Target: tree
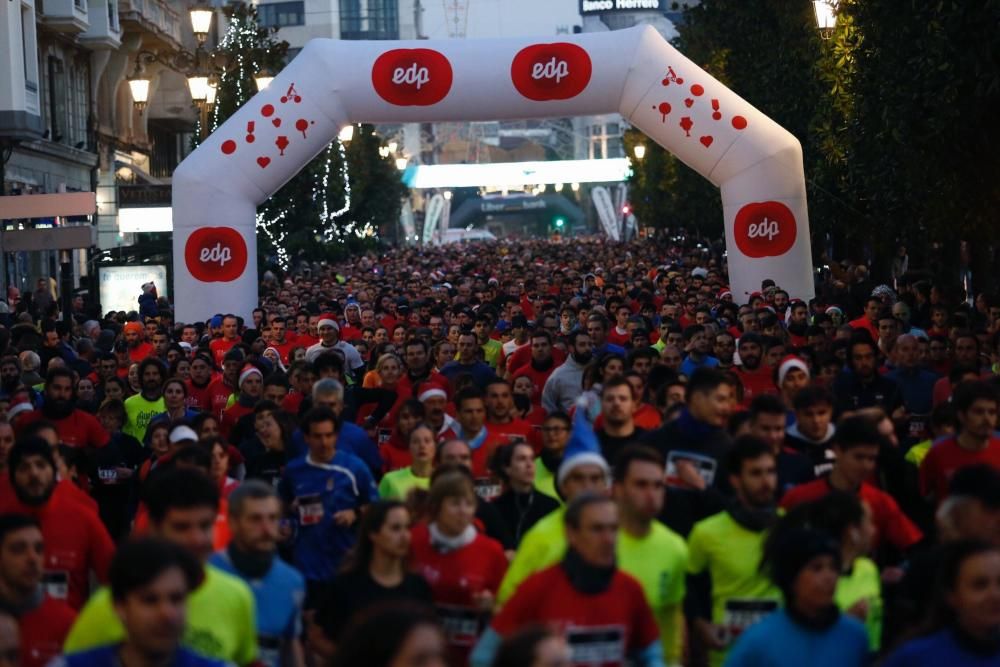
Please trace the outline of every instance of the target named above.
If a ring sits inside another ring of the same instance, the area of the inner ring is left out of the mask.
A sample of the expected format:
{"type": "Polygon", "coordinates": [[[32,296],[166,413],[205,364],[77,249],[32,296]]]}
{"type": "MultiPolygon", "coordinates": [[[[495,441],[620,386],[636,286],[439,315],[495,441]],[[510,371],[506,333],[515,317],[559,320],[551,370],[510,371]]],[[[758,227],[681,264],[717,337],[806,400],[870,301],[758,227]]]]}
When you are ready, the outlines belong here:
{"type": "MultiPolygon", "coordinates": [[[[373,247],[377,240],[377,230],[383,223],[398,224],[402,199],[408,193],[391,158],[380,155],[381,141],[371,125],[362,125],[349,145],[335,139],[294,177],[257,209],[257,225],[260,232],[258,261],[263,264],[273,263],[287,269],[293,258],[313,260],[334,259],[373,247]]],[[[256,7],[249,4],[232,5],[228,30],[216,52],[229,66],[220,78],[210,127],[213,131],[252,97],[256,90],[254,76],[264,68],[275,73],[285,65],[289,44],[275,38],[276,30],[259,26],[256,7]]]]}

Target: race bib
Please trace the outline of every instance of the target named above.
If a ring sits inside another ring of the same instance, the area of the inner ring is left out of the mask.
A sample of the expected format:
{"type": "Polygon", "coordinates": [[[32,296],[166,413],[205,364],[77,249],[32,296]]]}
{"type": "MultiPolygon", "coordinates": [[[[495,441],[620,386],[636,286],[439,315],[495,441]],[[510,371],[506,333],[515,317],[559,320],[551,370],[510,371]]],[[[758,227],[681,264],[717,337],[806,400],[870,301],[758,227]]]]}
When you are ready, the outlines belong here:
{"type": "Polygon", "coordinates": [[[491,501],[500,495],[502,491],[500,480],[494,477],[485,477],[474,479],[474,487],[476,495],[483,500],[487,502],[491,501]]]}
{"type": "Polygon", "coordinates": [[[711,457],[691,452],[670,451],[667,458],[666,477],[666,485],[683,488],[690,488],[690,485],[683,480],[678,473],[677,464],[683,461],[691,464],[708,487],[714,483],[717,469],[717,462],[711,457]]]}
{"type": "Polygon", "coordinates": [[[608,667],[624,665],[626,661],[625,628],[616,624],[607,626],[577,627],[569,627],[566,631],[566,639],[572,651],[572,664],[590,667],[608,667]]]}
{"type": "Polygon", "coordinates": [[[911,415],[908,421],[907,430],[909,437],[916,439],[923,439],[928,432],[928,415],[911,415]]]}
{"type": "Polygon", "coordinates": [[[477,610],[464,606],[439,604],[436,609],[450,644],[456,646],[473,646],[476,642],[481,629],[482,616],[477,610]]]}
{"type": "Polygon", "coordinates": [[[281,663],[281,654],[282,642],[281,638],[270,635],[262,634],[258,634],[258,659],[259,663],[268,667],[280,667],[281,663]]]}
{"type": "Polygon", "coordinates": [[[746,599],[728,599],[725,604],[722,624],[725,634],[724,640],[727,644],[736,640],[744,631],[758,622],[771,613],[778,609],[778,602],[774,600],[746,599]]]}
{"type": "Polygon", "coordinates": [[[392,434],[392,429],[386,428],[378,428],[376,432],[377,434],[377,444],[381,445],[387,443],[391,440],[392,434]]]}
{"type": "Polygon", "coordinates": [[[67,571],[57,570],[45,571],[42,576],[42,584],[44,589],[49,596],[55,599],[66,600],[68,596],[69,580],[69,576],[67,571]]]}
{"type": "Polygon", "coordinates": [[[118,483],[118,473],[116,468],[98,468],[98,476],[100,483],[108,485],[113,485],[118,483]]]}
{"type": "Polygon", "coordinates": [[[297,498],[298,502],[299,520],[300,525],[306,526],[319,524],[323,520],[324,509],[321,497],[318,493],[312,495],[302,496],[297,498]]]}

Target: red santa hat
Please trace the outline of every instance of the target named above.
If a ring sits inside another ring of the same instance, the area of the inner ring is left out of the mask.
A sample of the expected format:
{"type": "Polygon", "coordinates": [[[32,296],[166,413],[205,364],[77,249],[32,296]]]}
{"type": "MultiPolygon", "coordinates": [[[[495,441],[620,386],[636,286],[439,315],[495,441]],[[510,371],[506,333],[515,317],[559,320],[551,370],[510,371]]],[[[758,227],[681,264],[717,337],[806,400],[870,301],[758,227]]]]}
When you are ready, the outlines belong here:
{"type": "Polygon", "coordinates": [[[261,379],[263,379],[262,372],[256,367],[252,365],[248,364],[242,370],[239,376],[238,385],[242,385],[245,380],[251,376],[255,374],[261,379]]]}
{"type": "Polygon", "coordinates": [[[803,371],[808,378],[810,375],[810,371],[807,364],[800,358],[793,356],[786,356],[781,362],[778,367],[778,383],[779,387],[782,385],[787,374],[791,370],[797,368],[803,371]]]}

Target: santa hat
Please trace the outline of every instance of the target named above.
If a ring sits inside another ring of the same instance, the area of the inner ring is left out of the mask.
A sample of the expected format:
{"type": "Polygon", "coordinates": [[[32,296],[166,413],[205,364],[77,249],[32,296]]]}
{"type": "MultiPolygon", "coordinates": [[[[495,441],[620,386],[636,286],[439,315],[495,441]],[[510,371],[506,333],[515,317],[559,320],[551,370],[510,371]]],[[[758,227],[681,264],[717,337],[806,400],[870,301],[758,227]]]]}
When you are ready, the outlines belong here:
{"type": "Polygon", "coordinates": [[[718,299],[721,300],[727,297],[732,297],[732,293],[730,289],[724,287],[718,294],[718,299]]]}
{"type": "Polygon", "coordinates": [[[261,371],[255,366],[247,364],[242,370],[239,376],[238,386],[242,385],[244,381],[252,375],[257,375],[259,379],[263,379],[263,375],[261,371]]]}
{"type": "Polygon", "coordinates": [[[31,403],[25,398],[24,400],[17,402],[10,406],[7,412],[7,420],[12,423],[18,415],[26,412],[30,412],[34,409],[31,403]]]}
{"type": "Polygon", "coordinates": [[[783,359],[778,367],[778,383],[779,387],[783,382],[788,372],[793,369],[797,368],[801,370],[809,377],[810,373],[808,366],[802,359],[792,356],[788,356],[783,359]]]}
{"type": "Polygon", "coordinates": [[[604,471],[605,475],[610,475],[610,467],[600,451],[600,446],[592,426],[587,417],[588,410],[585,401],[577,404],[571,435],[567,444],[562,461],[557,472],[557,484],[560,485],[574,468],[583,465],[597,465],[604,471]]]}
{"type": "Polygon", "coordinates": [[[317,328],[320,328],[324,326],[330,326],[334,329],[339,332],[340,328],[338,324],[333,316],[329,314],[323,314],[317,324],[317,328]]]}
{"type": "Polygon", "coordinates": [[[429,399],[435,397],[439,397],[447,399],[447,393],[443,390],[437,387],[433,387],[426,390],[419,394],[418,399],[420,402],[424,402],[429,399]]]}

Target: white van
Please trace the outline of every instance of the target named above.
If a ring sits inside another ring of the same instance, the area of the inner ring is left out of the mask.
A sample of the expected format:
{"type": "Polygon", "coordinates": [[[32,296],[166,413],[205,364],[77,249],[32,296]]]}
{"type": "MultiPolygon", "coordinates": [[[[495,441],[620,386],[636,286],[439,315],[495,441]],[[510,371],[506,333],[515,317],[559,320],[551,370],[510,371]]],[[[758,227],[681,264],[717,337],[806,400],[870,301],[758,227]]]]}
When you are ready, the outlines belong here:
{"type": "Polygon", "coordinates": [[[496,235],[485,229],[448,228],[437,240],[437,245],[461,242],[472,242],[497,241],[496,235]]]}

